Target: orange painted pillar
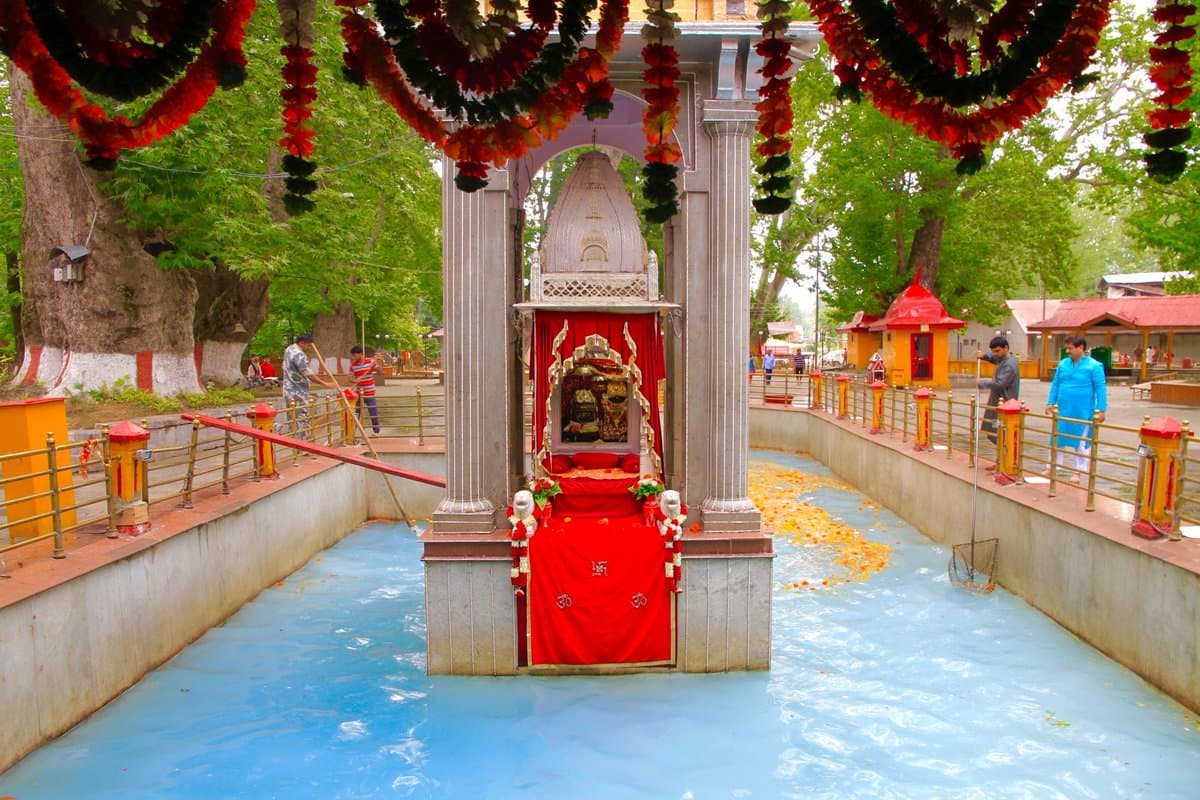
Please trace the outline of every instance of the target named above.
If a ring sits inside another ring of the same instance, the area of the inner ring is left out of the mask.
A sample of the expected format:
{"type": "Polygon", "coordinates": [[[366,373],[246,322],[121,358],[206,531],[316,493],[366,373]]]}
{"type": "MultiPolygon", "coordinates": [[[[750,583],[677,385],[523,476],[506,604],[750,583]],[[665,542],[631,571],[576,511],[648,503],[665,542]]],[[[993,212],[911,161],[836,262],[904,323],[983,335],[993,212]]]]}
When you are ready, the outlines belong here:
{"type": "Polygon", "coordinates": [[[1136,518],[1131,527],[1132,533],[1145,539],[1158,539],[1168,535],[1173,529],[1175,487],[1178,476],[1180,449],[1184,433],[1182,423],[1171,417],[1162,417],[1150,421],[1139,429],[1140,444],[1139,451],[1140,461],[1136,518]]]}
{"type": "Polygon", "coordinates": [[[813,410],[822,408],[823,403],[822,399],[823,373],[820,369],[812,369],[809,374],[811,385],[812,396],[810,406],[813,410]]]}
{"type": "MultiPolygon", "coordinates": [[[[52,433],[54,442],[65,443],[69,441],[64,398],[34,398],[0,403],[0,452],[9,455],[23,452],[27,455],[5,460],[3,468],[5,479],[4,490],[7,519],[15,521],[46,514],[41,518],[28,522],[12,524],[10,532],[12,542],[53,532],[52,503],[47,493],[51,490],[49,475],[44,474],[49,468],[48,462],[47,435],[52,433]]],[[[55,454],[61,506],[75,505],[70,451],[64,447],[55,454]]],[[[76,521],[76,511],[62,511],[62,525],[70,528],[76,521]]]]}
{"type": "Polygon", "coordinates": [[[840,373],[837,377],[838,388],[837,409],[836,419],[845,419],[848,415],[847,409],[848,387],[852,378],[848,375],[840,373]]]}
{"type": "Polygon", "coordinates": [[[126,502],[131,502],[139,498],[143,490],[142,460],[138,456],[138,451],[144,449],[150,438],[150,432],[131,421],[122,421],[111,426],[109,430],[110,453],[114,464],[114,490],[118,498],[126,502]]]}
{"type": "MultiPolygon", "coordinates": [[[[256,442],[256,460],[258,476],[265,479],[274,480],[279,478],[272,442],[259,438],[256,442]]],[[[251,421],[253,426],[258,430],[269,431],[273,428],[275,419],[278,413],[274,407],[266,403],[258,403],[247,412],[247,416],[251,421]]]]}
{"type": "Polygon", "coordinates": [[[1018,399],[1008,399],[997,406],[998,425],[997,434],[997,467],[995,475],[995,482],[1005,485],[1015,483],[1018,477],[1017,472],[1020,450],[1020,416],[1024,408],[1018,399]]]}
{"type": "Polygon", "coordinates": [[[877,380],[868,385],[872,393],[872,423],[869,434],[878,434],[882,432],[883,428],[883,393],[885,385],[882,381],[877,380]]]}
{"type": "Polygon", "coordinates": [[[353,389],[347,388],[342,391],[345,401],[342,405],[342,440],[343,444],[347,444],[356,440],[356,429],[354,417],[355,411],[355,405],[358,398],[358,393],[353,389]]]}
{"type": "Polygon", "coordinates": [[[931,411],[932,399],[935,395],[933,391],[927,387],[921,387],[913,393],[916,403],[916,428],[914,450],[921,451],[932,449],[931,438],[931,411]]]}

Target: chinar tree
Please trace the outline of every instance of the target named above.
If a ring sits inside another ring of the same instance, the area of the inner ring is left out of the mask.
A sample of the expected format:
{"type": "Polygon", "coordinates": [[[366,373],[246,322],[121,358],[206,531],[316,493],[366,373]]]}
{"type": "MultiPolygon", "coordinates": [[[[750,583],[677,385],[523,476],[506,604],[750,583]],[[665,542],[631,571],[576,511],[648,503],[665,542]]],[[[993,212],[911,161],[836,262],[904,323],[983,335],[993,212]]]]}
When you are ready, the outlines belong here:
{"type": "MultiPolygon", "coordinates": [[[[55,394],[89,390],[124,379],[163,395],[197,390],[203,382],[231,383],[239,377],[239,359],[274,305],[292,330],[325,329],[330,353],[343,351],[353,339],[355,313],[383,318],[420,298],[440,307],[440,280],[429,267],[440,263],[436,157],[374,94],[342,80],[338,11],[333,4],[259,4],[245,33],[246,79],[242,87],[219,92],[185,127],[145,149],[125,152],[112,172],[91,169],[70,131],[41,108],[19,70],[11,70],[10,91],[15,140],[24,186],[20,255],[24,357],[18,381],[43,384],[55,394]],[[314,135],[312,210],[292,216],[287,212],[280,93],[284,89],[281,14],[290,6],[303,6],[312,30],[305,36],[317,67],[314,135]],[[62,251],[81,255],[75,280],[64,280],[62,251]]],[[[121,103],[100,99],[109,113],[137,118],[157,97],[121,103]]],[[[133,30],[138,17],[121,18],[119,4],[111,5],[104,23],[133,30]]]]}

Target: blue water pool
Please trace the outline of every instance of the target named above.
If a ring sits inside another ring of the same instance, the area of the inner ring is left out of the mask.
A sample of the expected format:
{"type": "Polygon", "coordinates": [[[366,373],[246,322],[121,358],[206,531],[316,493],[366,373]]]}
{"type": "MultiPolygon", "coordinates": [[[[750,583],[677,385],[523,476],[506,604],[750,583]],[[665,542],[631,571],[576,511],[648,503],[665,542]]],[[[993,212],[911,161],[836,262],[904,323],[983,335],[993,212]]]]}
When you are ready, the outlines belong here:
{"type": "MultiPolygon", "coordinates": [[[[1200,729],[1197,718],[1009,594],[975,594],[952,587],[946,576],[947,552],[857,494],[826,485],[802,497],[893,548],[889,567],[867,579],[813,592],[784,588],[821,565],[820,549],[777,542],[773,667],[766,673],[550,678],[428,677],[425,672],[421,551],[409,529],[392,525],[367,526],[262,596],[89,720],[0,776],[0,795],[25,800],[191,798],[571,798],[671,800],[678,798],[1148,798],[1200,798],[1200,729]]],[[[796,457],[758,453],[755,459],[823,474],[821,465],[796,457]]]]}

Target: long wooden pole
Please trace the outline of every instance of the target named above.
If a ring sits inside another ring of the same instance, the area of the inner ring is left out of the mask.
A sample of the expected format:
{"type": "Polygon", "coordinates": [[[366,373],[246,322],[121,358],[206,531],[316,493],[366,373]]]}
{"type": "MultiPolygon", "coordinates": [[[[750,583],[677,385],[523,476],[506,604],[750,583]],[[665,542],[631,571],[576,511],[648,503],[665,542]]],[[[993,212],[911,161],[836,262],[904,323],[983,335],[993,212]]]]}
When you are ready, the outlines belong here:
{"type": "MultiPolygon", "coordinates": [[[[358,416],[350,405],[335,375],[330,370],[329,375],[345,410],[353,420],[358,431],[374,458],[381,461],[377,452],[358,416]]],[[[415,530],[413,523],[403,506],[389,475],[381,473],[395,503],[405,522],[411,529],[415,530]]],[[[313,349],[323,369],[327,369],[325,360],[316,344],[312,343],[313,349]]]]}

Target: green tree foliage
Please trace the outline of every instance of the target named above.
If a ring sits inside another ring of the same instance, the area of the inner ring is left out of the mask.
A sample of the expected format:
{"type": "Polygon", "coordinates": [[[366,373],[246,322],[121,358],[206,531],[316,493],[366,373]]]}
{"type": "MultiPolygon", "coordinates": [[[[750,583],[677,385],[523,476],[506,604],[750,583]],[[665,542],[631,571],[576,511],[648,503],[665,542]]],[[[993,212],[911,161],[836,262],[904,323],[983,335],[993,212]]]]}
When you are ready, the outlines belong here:
{"type": "Polygon", "coordinates": [[[1144,123],[1147,14],[1118,4],[1095,68],[1100,80],[1079,93],[1059,99],[1052,108],[997,143],[986,167],[974,176],[959,176],[947,151],[877,112],[869,103],[843,104],[831,100],[835,82],[828,62],[813,61],[800,68],[793,90],[802,145],[796,159],[805,166],[797,184],[797,210],[767,225],[759,255],[763,273],[751,308],[769,309],[774,298],[772,288],[811,272],[817,247],[822,251],[823,308],[843,321],[859,309],[881,314],[924,263],[922,282],[941,298],[950,313],[989,322],[999,316],[1003,299],[1022,295],[1075,293],[1079,287],[1079,252],[1090,252],[1089,264],[1115,266],[1108,260],[1095,258],[1077,220],[1097,217],[1077,213],[1082,206],[1096,210],[1104,199],[1118,196],[1112,175],[1141,167],[1134,141],[1144,123]]]}
{"type": "Polygon", "coordinates": [[[440,182],[434,166],[439,158],[369,89],[356,87],[341,78],[340,10],[322,2],[317,9],[316,61],[319,72],[314,119],[318,187],[315,211],[289,219],[281,214],[278,199],[283,192],[280,165],[281,100],[279,16],[271,4],[259,4],[246,38],[248,76],[242,88],[221,92],[182,131],[145,150],[126,154],[111,182],[111,191],[121,199],[132,225],[150,239],[159,238],[175,246],[158,257],[165,268],[204,268],[215,254],[244,276],[270,278],[273,313],[268,329],[310,329],[315,315],[346,301],[373,326],[395,326],[409,318],[417,298],[440,308],[440,182]]]}

